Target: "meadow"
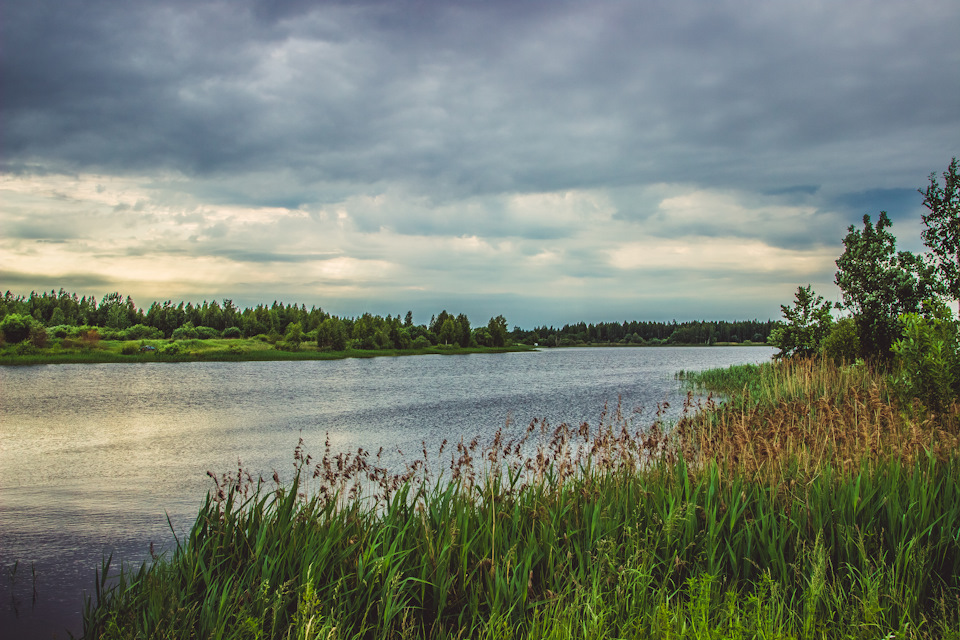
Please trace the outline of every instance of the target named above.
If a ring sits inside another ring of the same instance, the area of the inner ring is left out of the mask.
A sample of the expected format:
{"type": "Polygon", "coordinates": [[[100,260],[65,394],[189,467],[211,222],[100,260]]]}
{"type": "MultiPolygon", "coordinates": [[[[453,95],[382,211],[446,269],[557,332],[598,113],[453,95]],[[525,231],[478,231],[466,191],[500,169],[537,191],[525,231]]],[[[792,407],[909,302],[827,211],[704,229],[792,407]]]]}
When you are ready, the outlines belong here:
{"type": "Polygon", "coordinates": [[[595,426],[532,422],[521,437],[445,444],[438,453],[425,450],[400,473],[382,468],[375,453],[293,452],[299,472],[292,483],[252,477],[243,470],[211,478],[213,487],[188,535],[148,566],[123,568],[118,577],[106,562],[84,612],[84,638],[960,638],[960,405],[934,416],[920,405],[900,406],[881,375],[865,366],[838,366],[827,360],[786,360],[701,373],[679,373],[684,382],[724,394],[725,401],[688,399],[687,411],[675,425],[657,420],[637,428],[627,412],[612,406],[595,426]]]}
{"type": "Polygon", "coordinates": [[[293,347],[255,337],[226,339],[221,338],[176,340],[160,339],[131,341],[111,340],[54,339],[42,348],[25,343],[0,347],[0,365],[66,364],[71,363],[132,363],[157,362],[319,360],[409,355],[483,353],[528,350],[528,346],[492,347],[461,347],[457,345],[437,345],[416,349],[347,349],[339,351],[318,348],[315,344],[303,343],[293,347]]]}

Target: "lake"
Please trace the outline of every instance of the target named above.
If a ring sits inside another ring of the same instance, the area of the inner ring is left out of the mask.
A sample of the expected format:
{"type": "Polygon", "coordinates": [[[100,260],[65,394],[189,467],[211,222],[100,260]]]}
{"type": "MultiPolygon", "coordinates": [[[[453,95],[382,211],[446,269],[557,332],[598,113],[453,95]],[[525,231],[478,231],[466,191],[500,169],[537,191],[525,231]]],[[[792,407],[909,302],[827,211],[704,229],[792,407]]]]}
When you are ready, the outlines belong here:
{"type": "Polygon", "coordinates": [[[0,627],[2,637],[64,637],[81,632],[82,593],[92,593],[95,573],[105,555],[137,565],[148,559],[151,542],[158,551],[171,548],[174,530],[178,536],[188,531],[212,482],[205,473],[235,471],[240,460],[245,470],[268,477],[276,470],[287,479],[293,472],[293,451],[302,436],[307,454],[322,455],[328,434],[334,452],[385,449],[390,464],[403,465],[398,449],[415,459],[425,441],[428,452],[435,453],[443,440],[488,440],[509,421],[519,430],[536,418],[578,425],[585,420],[595,427],[606,404],[613,408],[619,400],[639,427],[652,422],[658,403],[671,402],[668,418],[678,416],[686,393],[673,378],[677,370],[696,370],[769,360],[775,350],[764,347],[663,347],[659,348],[569,348],[533,352],[287,362],[100,364],[0,367],[0,568],[2,572],[0,627]]]}

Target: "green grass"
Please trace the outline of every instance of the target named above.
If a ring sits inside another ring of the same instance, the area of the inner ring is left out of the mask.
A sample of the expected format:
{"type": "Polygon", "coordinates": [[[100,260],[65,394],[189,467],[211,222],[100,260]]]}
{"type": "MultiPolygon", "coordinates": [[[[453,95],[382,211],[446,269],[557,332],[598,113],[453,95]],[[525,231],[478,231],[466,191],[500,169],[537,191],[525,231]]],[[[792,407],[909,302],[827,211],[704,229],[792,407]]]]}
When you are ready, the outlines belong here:
{"type": "Polygon", "coordinates": [[[132,363],[155,362],[327,360],[351,358],[388,357],[406,355],[492,353],[531,350],[533,347],[520,346],[497,348],[478,347],[474,348],[448,347],[443,345],[422,349],[394,350],[365,350],[327,351],[318,349],[314,344],[303,343],[298,351],[279,350],[269,343],[254,339],[190,339],[192,340],[99,341],[93,345],[83,345],[63,347],[60,340],[51,341],[51,346],[40,349],[25,345],[8,346],[0,349],[0,365],[24,365],[80,363],[132,363]],[[134,345],[139,348],[141,344],[153,346],[158,352],[123,354],[122,350],[125,345],[134,345]],[[175,344],[176,353],[163,353],[162,349],[175,344]]]}
{"type": "MultiPolygon", "coordinates": [[[[715,430],[701,436],[660,431],[661,424],[637,430],[617,409],[595,428],[533,423],[521,441],[457,444],[438,479],[424,459],[397,476],[375,466],[368,457],[326,454],[316,463],[297,448],[298,477],[291,485],[255,482],[247,475],[219,477],[189,534],[168,557],[112,580],[101,579],[83,617],[87,638],[960,638],[960,458],[953,449],[926,446],[875,451],[873,435],[843,450],[844,461],[820,454],[812,465],[802,443],[785,438],[758,465],[746,461],[736,430],[719,431],[728,419],[697,415],[698,425],[715,430]]],[[[839,379],[853,392],[862,381],[810,362],[782,372],[778,389],[792,398],[749,410],[717,405],[708,410],[762,421],[801,406],[795,394],[821,390],[829,401],[839,379]]],[[[905,432],[925,427],[906,421],[889,426],[905,432]]],[[[819,410],[817,419],[835,424],[838,418],[819,410]]]]}

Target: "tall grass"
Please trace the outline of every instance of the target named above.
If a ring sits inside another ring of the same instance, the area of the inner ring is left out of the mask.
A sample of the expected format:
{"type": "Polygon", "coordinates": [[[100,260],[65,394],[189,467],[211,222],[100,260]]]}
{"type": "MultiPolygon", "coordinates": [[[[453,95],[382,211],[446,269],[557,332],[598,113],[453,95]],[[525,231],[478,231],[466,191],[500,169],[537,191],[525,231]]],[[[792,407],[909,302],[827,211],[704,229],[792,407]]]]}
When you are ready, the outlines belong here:
{"type": "Polygon", "coordinates": [[[596,428],[533,422],[523,437],[510,442],[501,434],[484,447],[475,441],[450,447],[441,475],[426,454],[401,473],[390,473],[366,452],[334,455],[328,449],[317,463],[297,447],[298,474],[291,484],[258,481],[243,472],[218,477],[189,535],[165,558],[110,582],[103,577],[83,616],[85,637],[254,638],[683,638],[960,637],[960,459],[955,455],[956,433],[947,423],[912,422],[883,400],[882,390],[849,377],[846,392],[823,393],[812,406],[803,403],[811,392],[835,384],[815,377],[845,379],[826,364],[793,364],[781,386],[791,398],[703,406],[670,429],[659,423],[637,430],[619,409],[609,412],[596,428]],[[834,438],[811,452],[811,438],[834,438]],[[843,429],[857,431],[840,441],[843,429]]]}

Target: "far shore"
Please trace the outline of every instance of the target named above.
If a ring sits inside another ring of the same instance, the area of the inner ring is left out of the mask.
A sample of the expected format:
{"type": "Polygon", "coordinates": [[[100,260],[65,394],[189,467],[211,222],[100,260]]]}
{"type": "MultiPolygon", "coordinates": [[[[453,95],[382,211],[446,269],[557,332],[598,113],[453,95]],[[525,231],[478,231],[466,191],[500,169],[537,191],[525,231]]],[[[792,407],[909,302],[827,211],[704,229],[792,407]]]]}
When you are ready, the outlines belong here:
{"type": "Polygon", "coordinates": [[[102,340],[94,345],[63,347],[59,340],[44,348],[22,345],[7,346],[0,351],[0,365],[77,364],[112,363],[181,362],[288,361],[410,356],[417,355],[462,355],[478,353],[528,352],[543,349],[580,347],[655,348],[661,347],[746,346],[763,347],[769,345],[749,341],[741,343],[717,342],[712,345],[698,344],[648,344],[586,343],[555,346],[514,344],[503,347],[461,347],[454,345],[438,345],[420,349],[398,349],[376,350],[349,349],[341,351],[322,350],[314,344],[303,344],[296,350],[279,349],[274,345],[255,339],[195,339],[178,341],[170,340],[122,341],[102,340]]]}

